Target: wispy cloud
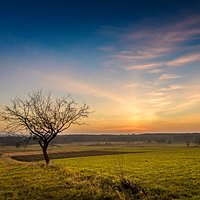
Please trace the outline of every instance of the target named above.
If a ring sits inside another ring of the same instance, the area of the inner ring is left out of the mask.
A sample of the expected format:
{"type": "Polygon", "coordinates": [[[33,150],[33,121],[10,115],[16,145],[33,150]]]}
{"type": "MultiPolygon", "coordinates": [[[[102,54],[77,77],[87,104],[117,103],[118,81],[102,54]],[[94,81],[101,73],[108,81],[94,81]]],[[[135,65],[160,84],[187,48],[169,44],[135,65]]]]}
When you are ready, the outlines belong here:
{"type": "Polygon", "coordinates": [[[162,64],[160,63],[150,63],[150,64],[136,65],[127,67],[126,69],[129,70],[144,70],[149,69],[160,66],[162,64]]]}
{"type": "Polygon", "coordinates": [[[200,28],[198,25],[200,22],[200,14],[195,15],[183,18],[182,19],[181,21],[175,21],[175,19],[167,24],[161,25],[157,27],[145,29],[145,28],[141,30],[128,33],[126,36],[127,39],[135,41],[136,40],[148,42],[149,43],[146,43],[150,51],[150,49],[154,52],[168,53],[168,52],[172,50],[179,44],[197,37],[200,32],[200,28]]]}
{"type": "Polygon", "coordinates": [[[186,55],[178,58],[174,60],[167,62],[166,65],[171,66],[181,66],[189,63],[194,62],[200,61],[200,55],[199,53],[195,53],[195,54],[186,55]]]}
{"type": "Polygon", "coordinates": [[[169,67],[176,66],[174,67],[182,66],[186,65],[186,64],[195,62],[200,61],[200,55],[199,53],[195,53],[193,54],[189,54],[182,56],[170,61],[158,62],[150,63],[146,64],[136,65],[126,67],[126,70],[146,70],[147,73],[152,74],[156,74],[160,73],[164,71],[164,69],[157,69],[157,67],[166,66],[171,66],[169,67]]]}
{"type": "Polygon", "coordinates": [[[150,69],[152,70],[148,70],[147,73],[152,74],[157,74],[165,72],[164,71],[164,69],[150,69]]]}
{"type": "MultiPolygon", "coordinates": [[[[155,53],[152,49],[141,47],[137,45],[137,50],[135,49],[132,50],[132,49],[124,51],[119,52],[114,55],[113,56],[113,60],[124,61],[130,61],[128,62],[132,61],[141,60],[146,60],[151,59],[157,57],[157,54],[155,54],[155,53]]],[[[157,53],[162,53],[159,51],[158,51],[157,53]]]]}
{"type": "Polygon", "coordinates": [[[173,74],[165,74],[167,73],[163,74],[157,79],[160,80],[167,80],[174,79],[181,78],[181,76],[173,74]]]}
{"type": "Polygon", "coordinates": [[[166,101],[166,97],[154,97],[156,98],[152,98],[148,99],[148,102],[151,103],[155,104],[165,102],[166,101]]]}
{"type": "Polygon", "coordinates": [[[160,91],[172,91],[182,89],[185,87],[181,85],[170,85],[167,87],[160,88],[160,91]]]}
{"type": "MultiPolygon", "coordinates": [[[[126,32],[122,27],[123,30],[119,37],[124,44],[124,46],[120,45],[120,48],[118,48],[116,43],[116,50],[113,54],[109,64],[115,67],[117,62],[126,69],[131,70],[145,70],[149,68],[155,68],[162,64],[162,65],[173,66],[179,66],[191,62],[200,61],[199,54],[200,49],[198,45],[194,45],[196,39],[198,39],[200,32],[200,14],[193,14],[195,15],[183,17],[181,20],[174,19],[164,24],[159,24],[152,26],[145,26],[148,28],[140,27],[139,30],[133,27],[126,29],[126,32]],[[171,55],[178,51],[179,55],[184,54],[188,50],[192,54],[180,57],[171,61],[170,60],[171,55]],[[161,63],[159,59],[163,58],[161,63]],[[141,62],[146,64],[140,64],[141,62]]],[[[117,35],[119,31],[115,33],[117,35]]]]}
{"type": "Polygon", "coordinates": [[[196,102],[200,102],[200,94],[196,94],[198,93],[194,94],[193,94],[188,97],[188,99],[193,101],[196,102]]]}
{"type": "Polygon", "coordinates": [[[148,94],[151,96],[161,96],[166,95],[164,93],[160,92],[152,92],[148,94]]]}
{"type": "Polygon", "coordinates": [[[76,79],[71,76],[61,76],[55,75],[52,73],[42,73],[38,71],[32,70],[32,75],[33,73],[36,74],[38,76],[42,77],[43,81],[44,80],[58,89],[61,90],[74,92],[78,94],[82,94],[91,96],[104,98],[112,100],[115,102],[120,103],[126,103],[126,101],[122,98],[115,94],[110,91],[106,90],[105,88],[101,88],[92,84],[87,83],[76,79]]]}

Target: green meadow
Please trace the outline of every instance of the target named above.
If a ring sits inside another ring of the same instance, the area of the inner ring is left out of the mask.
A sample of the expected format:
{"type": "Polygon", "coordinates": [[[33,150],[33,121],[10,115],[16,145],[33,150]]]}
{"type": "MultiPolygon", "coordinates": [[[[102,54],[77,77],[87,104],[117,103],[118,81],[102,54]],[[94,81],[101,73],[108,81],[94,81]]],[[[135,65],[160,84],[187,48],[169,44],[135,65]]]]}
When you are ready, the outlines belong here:
{"type": "Polygon", "coordinates": [[[90,151],[97,150],[103,151],[132,152],[128,154],[123,154],[81,157],[58,159],[51,160],[48,168],[43,161],[31,162],[20,162],[9,158],[13,155],[29,155],[40,152],[39,148],[35,146],[31,146],[27,148],[3,147],[0,148],[0,199],[93,199],[156,199],[160,200],[183,199],[200,199],[200,148],[195,146],[187,148],[185,144],[181,145],[167,144],[163,145],[153,144],[144,144],[136,145],[132,144],[100,145],[87,145],[76,144],[67,146],[53,147],[50,152],[90,151]]]}

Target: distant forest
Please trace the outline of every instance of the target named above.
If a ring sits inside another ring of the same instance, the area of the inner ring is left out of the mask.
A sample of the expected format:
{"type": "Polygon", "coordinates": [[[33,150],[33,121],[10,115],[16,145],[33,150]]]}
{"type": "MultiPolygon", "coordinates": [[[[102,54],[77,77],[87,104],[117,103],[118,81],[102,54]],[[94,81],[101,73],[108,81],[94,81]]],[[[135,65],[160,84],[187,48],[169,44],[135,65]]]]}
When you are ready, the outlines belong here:
{"type": "MultiPolygon", "coordinates": [[[[142,134],[114,135],[106,134],[108,135],[103,134],[99,135],[87,135],[83,134],[69,135],[58,135],[53,142],[53,144],[64,144],[76,142],[84,143],[89,142],[95,143],[110,144],[117,142],[136,143],[142,142],[143,143],[169,143],[167,144],[176,143],[186,143],[189,147],[189,143],[200,144],[200,133],[157,133],[155,134],[142,134]]],[[[0,138],[0,146],[23,146],[27,144],[27,143],[32,144],[36,144],[33,140],[29,140],[29,138],[21,136],[8,136],[2,135],[0,138]]]]}

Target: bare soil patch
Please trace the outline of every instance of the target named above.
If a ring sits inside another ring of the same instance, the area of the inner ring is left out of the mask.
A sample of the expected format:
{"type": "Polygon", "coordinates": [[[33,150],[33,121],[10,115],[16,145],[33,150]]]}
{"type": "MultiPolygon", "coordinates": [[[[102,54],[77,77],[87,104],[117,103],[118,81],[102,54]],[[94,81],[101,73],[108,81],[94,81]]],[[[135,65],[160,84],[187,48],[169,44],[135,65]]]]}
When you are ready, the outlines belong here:
{"type": "MultiPolygon", "coordinates": [[[[49,158],[52,159],[72,158],[79,157],[97,156],[108,155],[122,154],[139,153],[144,153],[142,152],[128,152],[110,151],[100,151],[94,150],[92,151],[86,151],[70,152],[52,153],[49,154],[49,158]]],[[[32,155],[25,155],[11,156],[12,159],[19,161],[27,162],[40,161],[44,159],[42,154],[34,154],[32,155]]]]}

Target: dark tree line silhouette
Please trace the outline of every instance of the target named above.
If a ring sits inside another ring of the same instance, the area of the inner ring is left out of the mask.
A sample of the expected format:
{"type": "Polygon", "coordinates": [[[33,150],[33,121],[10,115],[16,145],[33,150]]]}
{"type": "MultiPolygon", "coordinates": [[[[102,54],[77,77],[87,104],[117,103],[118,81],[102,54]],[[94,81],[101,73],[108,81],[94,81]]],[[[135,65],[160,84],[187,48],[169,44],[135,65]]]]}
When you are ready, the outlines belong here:
{"type": "MultiPolygon", "coordinates": [[[[76,135],[59,135],[55,138],[54,143],[55,144],[64,144],[76,142],[101,142],[107,144],[109,144],[113,142],[125,142],[129,143],[133,142],[156,143],[184,143],[186,144],[191,143],[200,144],[200,133],[176,133],[178,134],[172,133],[174,134],[166,133],[158,133],[154,134],[144,134],[136,135],[138,134],[120,135],[114,135],[110,134],[92,135],[93,134],[87,135],[82,134],[76,135]]],[[[26,145],[26,140],[29,138],[22,136],[23,137],[15,136],[3,136],[1,137],[0,138],[0,145],[14,145],[21,146],[26,145]]],[[[36,144],[35,140],[30,140],[29,143],[32,144],[36,144]]]]}

